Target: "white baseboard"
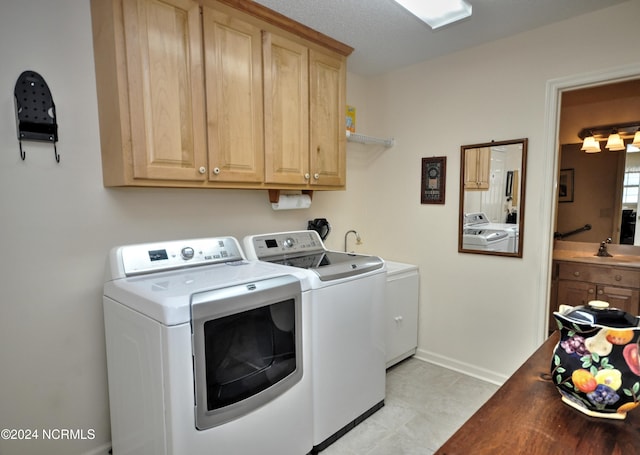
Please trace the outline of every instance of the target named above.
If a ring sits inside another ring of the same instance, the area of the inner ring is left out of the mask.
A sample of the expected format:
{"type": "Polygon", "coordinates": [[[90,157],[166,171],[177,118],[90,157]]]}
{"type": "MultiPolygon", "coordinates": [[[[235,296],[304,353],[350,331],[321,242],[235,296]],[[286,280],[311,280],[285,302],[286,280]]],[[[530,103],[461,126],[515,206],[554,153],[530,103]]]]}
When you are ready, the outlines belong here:
{"type": "Polygon", "coordinates": [[[431,352],[420,349],[418,349],[414,357],[420,360],[438,365],[458,372],[481,380],[501,386],[508,378],[508,377],[480,367],[468,363],[458,362],[431,352]]]}

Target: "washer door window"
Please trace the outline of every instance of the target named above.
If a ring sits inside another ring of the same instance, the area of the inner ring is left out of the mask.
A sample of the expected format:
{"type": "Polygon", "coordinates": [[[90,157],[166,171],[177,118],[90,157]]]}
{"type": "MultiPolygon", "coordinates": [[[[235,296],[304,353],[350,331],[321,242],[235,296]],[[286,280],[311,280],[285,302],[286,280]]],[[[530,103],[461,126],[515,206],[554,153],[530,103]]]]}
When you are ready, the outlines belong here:
{"type": "Polygon", "coordinates": [[[196,404],[196,427],[201,430],[222,424],[242,416],[267,403],[283,393],[302,378],[301,290],[299,282],[294,276],[286,276],[195,294],[192,298],[192,326],[194,341],[194,357],[196,404]]]}

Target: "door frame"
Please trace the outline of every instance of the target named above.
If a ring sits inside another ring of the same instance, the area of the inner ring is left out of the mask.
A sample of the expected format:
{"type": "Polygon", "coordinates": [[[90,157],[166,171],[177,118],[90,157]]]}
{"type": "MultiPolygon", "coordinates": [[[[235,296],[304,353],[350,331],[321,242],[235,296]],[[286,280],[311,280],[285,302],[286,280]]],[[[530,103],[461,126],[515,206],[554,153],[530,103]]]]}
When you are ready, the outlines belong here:
{"type": "Polygon", "coordinates": [[[553,234],[556,215],[556,201],[559,167],[559,152],[560,144],[558,143],[561,97],[563,91],[572,90],[619,82],[640,77],[640,63],[633,64],[560,78],[548,80],[546,86],[545,117],[545,137],[542,158],[544,163],[542,191],[542,204],[541,208],[542,226],[546,226],[541,235],[542,257],[540,263],[538,298],[540,304],[538,308],[537,322],[538,345],[546,339],[551,281],[554,239],[553,234]]]}

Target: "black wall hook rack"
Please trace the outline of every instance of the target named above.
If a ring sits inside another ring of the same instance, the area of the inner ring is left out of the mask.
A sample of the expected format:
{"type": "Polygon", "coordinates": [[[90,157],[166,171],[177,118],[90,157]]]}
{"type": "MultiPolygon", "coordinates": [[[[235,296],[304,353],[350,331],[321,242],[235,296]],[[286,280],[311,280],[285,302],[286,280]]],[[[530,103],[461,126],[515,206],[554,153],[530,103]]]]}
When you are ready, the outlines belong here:
{"type": "Polygon", "coordinates": [[[58,130],[55,107],[49,87],[41,75],[34,71],[27,70],[20,75],[15,85],[14,94],[16,114],[17,130],[21,160],[27,158],[22,146],[22,140],[53,142],[55,159],[59,164],[60,158],[56,146],[58,139],[58,130]]]}

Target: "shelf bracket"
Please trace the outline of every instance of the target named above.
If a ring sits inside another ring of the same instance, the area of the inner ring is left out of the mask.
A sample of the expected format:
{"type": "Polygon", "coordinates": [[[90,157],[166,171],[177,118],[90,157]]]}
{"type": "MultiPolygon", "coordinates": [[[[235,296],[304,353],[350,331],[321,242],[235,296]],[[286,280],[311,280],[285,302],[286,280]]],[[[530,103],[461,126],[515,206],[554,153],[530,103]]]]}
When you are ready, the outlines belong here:
{"type": "Polygon", "coordinates": [[[393,138],[383,139],[364,135],[351,132],[347,130],[346,132],[347,142],[354,142],[364,144],[378,145],[382,145],[386,148],[394,147],[395,143],[395,139],[393,138]]]}

